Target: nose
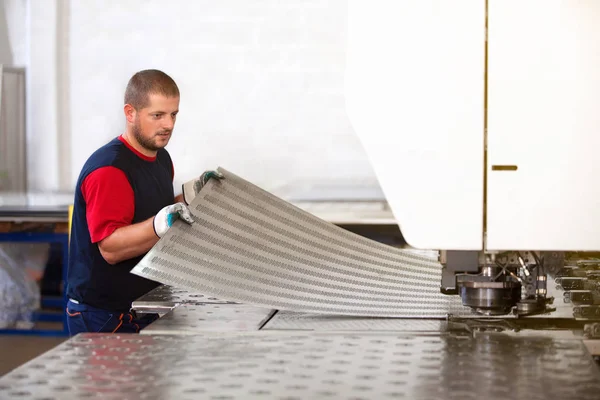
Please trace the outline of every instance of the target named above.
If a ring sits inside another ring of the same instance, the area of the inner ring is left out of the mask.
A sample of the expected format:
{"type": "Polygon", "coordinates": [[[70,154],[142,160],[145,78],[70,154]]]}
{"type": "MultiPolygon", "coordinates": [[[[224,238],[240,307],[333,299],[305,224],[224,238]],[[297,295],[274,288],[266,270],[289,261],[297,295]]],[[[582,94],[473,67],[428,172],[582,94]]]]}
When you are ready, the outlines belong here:
{"type": "Polygon", "coordinates": [[[174,118],[164,118],[163,121],[162,128],[165,130],[173,130],[174,124],[175,123],[174,118]]]}

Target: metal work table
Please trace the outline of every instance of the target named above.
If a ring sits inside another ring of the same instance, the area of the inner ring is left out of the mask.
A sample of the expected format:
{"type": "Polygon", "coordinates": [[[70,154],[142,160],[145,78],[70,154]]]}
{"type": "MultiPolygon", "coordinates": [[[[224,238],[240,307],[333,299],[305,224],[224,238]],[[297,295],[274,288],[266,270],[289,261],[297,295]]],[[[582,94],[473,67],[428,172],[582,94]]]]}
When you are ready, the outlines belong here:
{"type": "Polygon", "coordinates": [[[188,305],[184,307],[177,307],[144,329],[139,333],[152,335],[159,334],[173,334],[186,335],[209,332],[259,331],[276,311],[242,304],[213,304],[188,305]]]}
{"type": "Polygon", "coordinates": [[[450,334],[356,333],[352,334],[309,332],[243,333],[238,332],[192,335],[125,335],[81,334],[0,379],[0,398],[31,399],[74,399],[91,398],[114,399],[302,399],[306,398],[333,399],[480,399],[561,399],[596,400],[600,391],[600,370],[581,341],[531,337],[517,338],[491,333],[473,338],[450,334]]]}
{"type": "Polygon", "coordinates": [[[236,304],[236,303],[207,296],[200,294],[192,293],[187,290],[165,285],[161,285],[149,292],[132,303],[132,308],[139,314],[155,313],[164,315],[176,307],[182,305],[190,305],[194,306],[206,304],[236,304]]]}

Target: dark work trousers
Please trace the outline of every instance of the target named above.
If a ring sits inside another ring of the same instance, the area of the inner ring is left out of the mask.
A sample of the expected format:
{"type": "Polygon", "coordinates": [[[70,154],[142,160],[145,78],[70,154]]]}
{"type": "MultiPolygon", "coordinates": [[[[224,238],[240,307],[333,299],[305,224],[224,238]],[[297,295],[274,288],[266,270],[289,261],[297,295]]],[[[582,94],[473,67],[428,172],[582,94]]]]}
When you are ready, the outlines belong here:
{"type": "Polygon", "coordinates": [[[137,316],[131,313],[115,312],[101,309],[69,300],[66,309],[70,337],[79,333],[90,332],[94,333],[98,332],[117,333],[137,333],[159,317],[157,314],[145,314],[141,316],[137,316]]]}

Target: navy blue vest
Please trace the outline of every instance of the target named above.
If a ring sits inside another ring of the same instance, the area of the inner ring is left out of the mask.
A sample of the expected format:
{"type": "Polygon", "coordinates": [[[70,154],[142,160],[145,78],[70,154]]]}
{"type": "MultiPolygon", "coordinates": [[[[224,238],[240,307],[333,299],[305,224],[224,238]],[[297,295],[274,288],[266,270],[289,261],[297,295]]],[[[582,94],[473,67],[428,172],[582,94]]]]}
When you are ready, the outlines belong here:
{"type": "Polygon", "coordinates": [[[129,311],[132,302],[160,284],[153,281],[134,275],[129,272],[144,256],[141,256],[112,265],[108,264],[101,255],[97,244],[91,242],[86,216],[86,204],[81,191],[81,186],[87,176],[96,169],[107,166],[115,167],[124,172],[134,192],[135,208],[133,223],[141,222],[153,216],[164,207],[175,202],[172,179],[172,161],[166,149],[159,150],[154,161],[144,160],[127,147],[119,138],[115,138],[92,154],[83,167],[77,182],[75,193],[70,246],[67,295],[71,298],[85,304],[102,309],[123,312],[129,311]]]}

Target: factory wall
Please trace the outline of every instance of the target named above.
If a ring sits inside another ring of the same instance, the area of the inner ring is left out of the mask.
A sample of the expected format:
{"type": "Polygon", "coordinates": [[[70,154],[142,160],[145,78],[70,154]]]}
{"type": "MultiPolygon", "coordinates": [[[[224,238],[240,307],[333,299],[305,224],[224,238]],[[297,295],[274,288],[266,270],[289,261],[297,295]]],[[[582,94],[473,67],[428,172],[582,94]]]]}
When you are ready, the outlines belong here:
{"type": "Polygon", "coordinates": [[[5,0],[6,19],[22,21],[24,34],[11,38],[13,52],[22,51],[14,61],[28,67],[28,115],[29,185],[36,190],[71,190],[83,163],[92,151],[124,130],[123,92],[128,79],[137,70],[151,68],[163,69],[178,82],[182,94],[179,117],[169,149],[175,162],[177,186],[206,169],[222,166],[266,188],[297,180],[369,179],[374,176],[369,161],[346,116],[343,91],[346,50],[347,5],[344,0],[306,0],[287,2],[272,0],[173,1],[153,0],[110,1],[102,0],[5,0]]]}

